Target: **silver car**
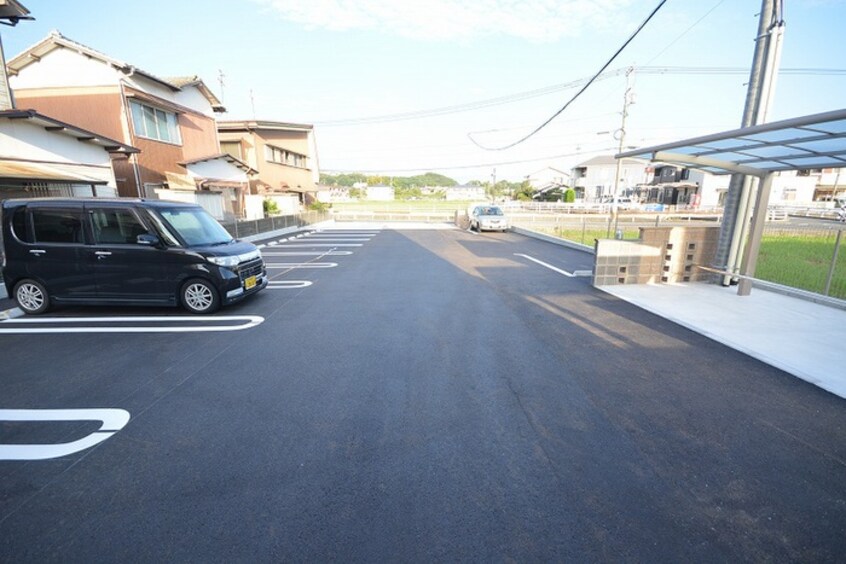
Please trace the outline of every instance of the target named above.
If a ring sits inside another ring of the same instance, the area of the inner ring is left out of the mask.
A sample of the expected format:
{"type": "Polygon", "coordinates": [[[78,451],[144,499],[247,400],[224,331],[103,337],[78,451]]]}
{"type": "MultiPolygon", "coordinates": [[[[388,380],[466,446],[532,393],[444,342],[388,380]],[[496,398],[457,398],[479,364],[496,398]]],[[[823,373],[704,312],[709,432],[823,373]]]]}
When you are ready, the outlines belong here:
{"type": "Polygon", "coordinates": [[[474,229],[479,232],[486,231],[507,231],[509,228],[509,221],[500,207],[496,206],[478,206],[473,209],[470,218],[470,230],[474,229]]]}

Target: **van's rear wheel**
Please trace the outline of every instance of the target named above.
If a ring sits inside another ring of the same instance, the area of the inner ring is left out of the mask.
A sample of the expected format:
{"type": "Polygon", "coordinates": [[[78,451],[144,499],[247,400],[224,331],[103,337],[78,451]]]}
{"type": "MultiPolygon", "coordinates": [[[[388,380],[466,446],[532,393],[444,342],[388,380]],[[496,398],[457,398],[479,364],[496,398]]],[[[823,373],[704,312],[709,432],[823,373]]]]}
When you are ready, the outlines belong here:
{"type": "Polygon", "coordinates": [[[14,298],[21,310],[30,315],[38,315],[47,311],[50,306],[50,300],[46,288],[40,283],[34,280],[26,279],[21,281],[15,286],[14,293],[14,298]]]}
{"type": "Polygon", "coordinates": [[[205,280],[197,278],[187,281],[183,286],[180,295],[182,305],[189,311],[196,314],[205,314],[212,313],[220,307],[220,299],[217,291],[212,284],[205,280]]]}

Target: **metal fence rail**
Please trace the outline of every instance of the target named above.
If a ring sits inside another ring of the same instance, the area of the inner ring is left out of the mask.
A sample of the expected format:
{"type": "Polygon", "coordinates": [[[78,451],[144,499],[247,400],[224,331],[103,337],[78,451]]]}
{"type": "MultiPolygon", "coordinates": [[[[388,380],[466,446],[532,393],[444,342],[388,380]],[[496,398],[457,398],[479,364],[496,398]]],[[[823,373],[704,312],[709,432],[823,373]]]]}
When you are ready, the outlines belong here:
{"type": "Polygon", "coordinates": [[[764,232],[756,270],[756,278],[805,290],[827,296],[846,299],[846,252],[841,248],[846,237],[842,226],[814,229],[793,229],[782,227],[768,226],[764,232]]]}
{"type": "Polygon", "coordinates": [[[325,212],[312,211],[293,215],[275,216],[254,220],[244,220],[221,222],[222,226],[235,238],[242,238],[261,234],[291,227],[301,227],[323,221],[329,218],[325,212]]]}
{"type": "MultiPolygon", "coordinates": [[[[838,299],[846,299],[846,249],[840,248],[846,243],[845,226],[833,222],[830,226],[793,228],[782,223],[782,217],[776,215],[766,226],[754,278],[838,299]]],[[[602,239],[617,236],[611,218],[598,216],[578,216],[562,214],[522,214],[510,214],[513,225],[592,247],[595,239],[602,239]]],[[[616,228],[623,239],[637,239],[640,227],[683,225],[715,225],[714,218],[704,218],[657,215],[650,218],[643,214],[620,215],[616,228]]]]}

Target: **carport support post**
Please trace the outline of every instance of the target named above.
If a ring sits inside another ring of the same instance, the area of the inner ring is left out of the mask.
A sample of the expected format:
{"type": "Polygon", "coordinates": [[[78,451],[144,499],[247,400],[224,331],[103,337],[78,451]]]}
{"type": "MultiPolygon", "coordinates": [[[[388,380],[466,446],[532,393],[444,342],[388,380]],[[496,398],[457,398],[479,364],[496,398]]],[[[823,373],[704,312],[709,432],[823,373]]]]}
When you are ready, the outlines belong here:
{"type": "Polygon", "coordinates": [[[764,176],[759,183],[757,198],[752,223],[751,235],[741,266],[741,273],[743,277],[738,284],[738,296],[747,296],[751,294],[752,282],[751,277],[754,277],[763,231],[766,221],[768,204],[774,173],[769,173],[764,176]]]}

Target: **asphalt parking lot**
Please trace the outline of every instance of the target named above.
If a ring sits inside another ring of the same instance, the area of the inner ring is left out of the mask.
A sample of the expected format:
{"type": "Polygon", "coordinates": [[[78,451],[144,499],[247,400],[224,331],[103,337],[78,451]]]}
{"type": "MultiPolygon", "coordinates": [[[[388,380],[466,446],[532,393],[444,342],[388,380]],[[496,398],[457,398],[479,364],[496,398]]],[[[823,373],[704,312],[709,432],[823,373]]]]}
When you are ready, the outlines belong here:
{"type": "Polygon", "coordinates": [[[271,281],[268,289],[211,317],[190,317],[175,309],[64,308],[37,320],[22,318],[0,322],[0,561],[562,561],[840,560],[846,552],[846,412],[842,399],[591,287],[592,256],[514,234],[440,230],[338,229],[261,242],[271,281]]]}

